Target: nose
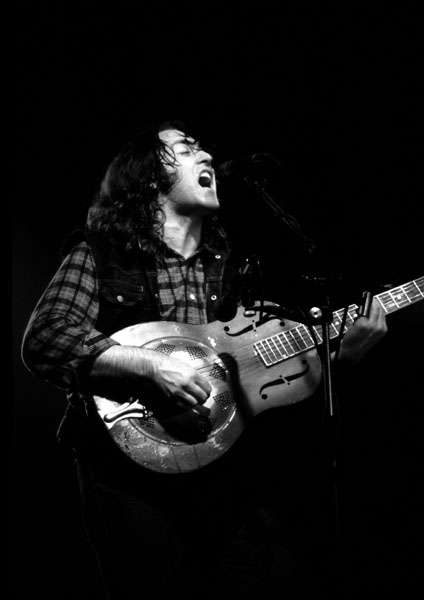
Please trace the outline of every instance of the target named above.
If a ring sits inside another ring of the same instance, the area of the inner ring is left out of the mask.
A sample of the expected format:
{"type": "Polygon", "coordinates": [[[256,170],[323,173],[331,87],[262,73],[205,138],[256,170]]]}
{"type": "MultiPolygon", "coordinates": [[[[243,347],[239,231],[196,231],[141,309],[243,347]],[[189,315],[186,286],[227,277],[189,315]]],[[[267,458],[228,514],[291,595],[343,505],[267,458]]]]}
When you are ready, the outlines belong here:
{"type": "Polygon", "coordinates": [[[211,166],[213,159],[212,155],[208,152],[204,150],[200,149],[198,152],[199,163],[204,164],[208,164],[206,165],[211,166]]]}

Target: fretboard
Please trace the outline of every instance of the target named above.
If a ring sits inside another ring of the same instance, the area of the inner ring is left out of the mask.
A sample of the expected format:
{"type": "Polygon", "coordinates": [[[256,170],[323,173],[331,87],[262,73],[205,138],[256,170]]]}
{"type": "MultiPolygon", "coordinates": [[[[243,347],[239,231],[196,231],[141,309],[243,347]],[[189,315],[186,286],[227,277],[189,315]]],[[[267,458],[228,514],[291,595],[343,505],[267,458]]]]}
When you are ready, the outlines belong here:
{"type": "MultiPolygon", "coordinates": [[[[267,367],[274,365],[313,348],[322,343],[322,331],[321,326],[309,326],[302,323],[293,328],[266,338],[255,343],[254,347],[257,353],[267,367]]],[[[403,285],[386,291],[375,296],[386,314],[393,312],[424,299],[424,276],[403,285]]],[[[334,312],[329,333],[331,340],[339,335],[343,323],[343,330],[342,335],[353,325],[358,316],[358,305],[354,304],[334,312]]]]}

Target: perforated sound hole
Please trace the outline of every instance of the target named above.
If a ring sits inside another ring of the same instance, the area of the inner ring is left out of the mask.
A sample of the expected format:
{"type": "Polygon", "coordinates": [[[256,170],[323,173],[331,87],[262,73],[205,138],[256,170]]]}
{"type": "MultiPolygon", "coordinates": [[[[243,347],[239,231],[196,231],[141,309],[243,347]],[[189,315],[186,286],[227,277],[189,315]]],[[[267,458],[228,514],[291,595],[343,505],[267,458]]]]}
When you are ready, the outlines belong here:
{"type": "Polygon", "coordinates": [[[193,360],[205,358],[207,355],[203,349],[201,347],[197,346],[186,346],[186,350],[189,355],[193,360]]]}
{"type": "Polygon", "coordinates": [[[221,393],[214,396],[213,399],[220,409],[223,412],[227,411],[231,404],[230,397],[227,391],[221,393]]]}
{"type": "Polygon", "coordinates": [[[157,346],[156,346],[155,350],[164,354],[169,355],[174,351],[175,347],[175,345],[163,343],[162,343],[157,346]]]}
{"type": "Polygon", "coordinates": [[[140,424],[140,425],[153,429],[155,428],[155,421],[153,415],[150,414],[138,419],[140,424]]]}
{"type": "Polygon", "coordinates": [[[227,380],[226,379],[226,374],[225,369],[218,364],[214,364],[210,372],[210,376],[214,378],[223,381],[227,380]]]}

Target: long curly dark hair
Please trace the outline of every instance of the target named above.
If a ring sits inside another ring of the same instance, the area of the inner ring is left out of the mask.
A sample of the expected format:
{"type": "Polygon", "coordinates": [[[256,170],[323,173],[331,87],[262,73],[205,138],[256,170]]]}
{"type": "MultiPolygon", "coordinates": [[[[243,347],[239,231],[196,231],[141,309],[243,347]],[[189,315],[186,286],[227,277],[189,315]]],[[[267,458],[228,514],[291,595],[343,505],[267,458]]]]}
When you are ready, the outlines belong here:
{"type": "MultiPolygon", "coordinates": [[[[162,239],[163,224],[165,217],[158,201],[159,192],[168,193],[175,181],[175,176],[165,170],[164,163],[173,166],[176,158],[170,153],[168,146],[158,137],[160,132],[169,129],[177,129],[209,151],[213,151],[213,144],[182,122],[175,120],[168,120],[153,125],[137,133],[126,142],[110,164],[89,209],[86,226],[89,230],[109,234],[122,243],[128,251],[138,247],[148,255],[160,258],[164,255],[165,245],[162,239]]],[[[204,239],[214,246],[220,246],[226,240],[226,236],[215,215],[205,218],[203,229],[204,239]]]]}

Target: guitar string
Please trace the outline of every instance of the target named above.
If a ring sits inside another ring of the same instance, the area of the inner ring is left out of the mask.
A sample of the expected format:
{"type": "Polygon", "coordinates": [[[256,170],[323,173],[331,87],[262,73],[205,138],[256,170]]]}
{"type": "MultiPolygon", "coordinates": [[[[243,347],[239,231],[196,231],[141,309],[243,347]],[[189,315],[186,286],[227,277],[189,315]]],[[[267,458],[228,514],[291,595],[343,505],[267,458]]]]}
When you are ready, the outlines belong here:
{"type": "MultiPolygon", "coordinates": [[[[390,290],[378,295],[377,297],[384,308],[395,310],[399,307],[398,303],[392,297],[392,293],[397,296],[401,293],[407,298],[408,302],[403,305],[406,306],[424,298],[424,294],[418,286],[420,283],[424,284],[424,277],[417,280],[390,290]],[[418,294],[410,297],[405,289],[409,286],[410,288],[415,287],[416,284],[418,288],[418,294]],[[388,293],[390,299],[385,302],[382,297],[388,293]]],[[[262,369],[264,364],[259,354],[255,353],[239,360],[235,366],[227,365],[222,361],[226,371],[230,373],[248,368],[254,368],[255,372],[262,369]],[[257,362],[257,368],[254,367],[257,362]]],[[[307,352],[313,349],[316,344],[311,344],[311,346],[295,351],[290,356],[283,356],[275,361],[269,366],[273,366],[307,352]]],[[[204,363],[196,369],[199,372],[209,377],[217,363],[213,362],[204,363]]],[[[299,326],[286,330],[263,339],[255,343],[263,343],[266,341],[275,339],[282,334],[286,336],[299,329],[299,326]]],[[[353,304],[348,307],[348,314],[353,320],[352,316],[358,309],[357,305],[353,304]]],[[[240,355],[246,350],[250,351],[254,344],[250,343],[239,348],[240,355]]],[[[340,330],[336,327],[342,324],[343,319],[335,324],[336,333],[333,336],[339,335],[340,330]]],[[[334,313],[338,316],[345,309],[340,309],[334,313]]],[[[277,352],[281,351],[277,345],[277,352]]],[[[284,344],[280,343],[284,349],[284,344]]]]}

